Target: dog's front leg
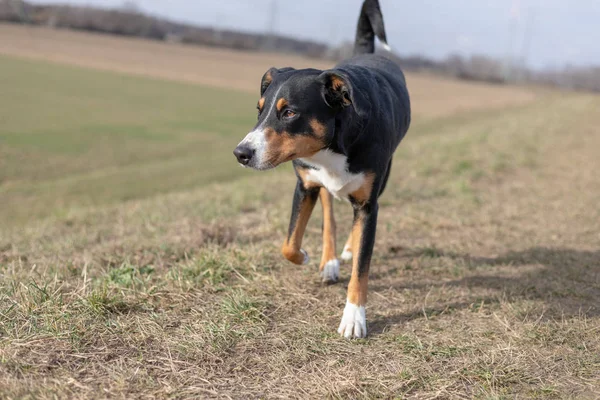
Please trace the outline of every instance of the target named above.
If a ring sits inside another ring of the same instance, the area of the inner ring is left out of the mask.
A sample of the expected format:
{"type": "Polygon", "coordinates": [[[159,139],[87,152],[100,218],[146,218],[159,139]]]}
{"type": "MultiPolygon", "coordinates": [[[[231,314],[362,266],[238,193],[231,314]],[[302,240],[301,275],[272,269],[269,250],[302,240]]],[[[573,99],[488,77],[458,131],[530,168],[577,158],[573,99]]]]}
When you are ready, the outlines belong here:
{"type": "Polygon", "coordinates": [[[375,238],[377,222],[378,209],[377,196],[372,194],[372,185],[366,184],[361,190],[351,196],[354,209],[354,221],[351,235],[352,241],[352,271],[348,288],[346,304],[338,331],[342,335],[347,338],[364,338],[367,334],[365,305],[367,301],[368,276],[375,238]]]}
{"type": "Polygon", "coordinates": [[[306,264],[309,260],[308,254],[301,248],[303,236],[309,219],[319,195],[319,187],[305,188],[303,182],[299,177],[296,187],[294,195],[291,218],[289,226],[288,235],[282,247],[282,254],[290,261],[296,264],[306,264]]]}

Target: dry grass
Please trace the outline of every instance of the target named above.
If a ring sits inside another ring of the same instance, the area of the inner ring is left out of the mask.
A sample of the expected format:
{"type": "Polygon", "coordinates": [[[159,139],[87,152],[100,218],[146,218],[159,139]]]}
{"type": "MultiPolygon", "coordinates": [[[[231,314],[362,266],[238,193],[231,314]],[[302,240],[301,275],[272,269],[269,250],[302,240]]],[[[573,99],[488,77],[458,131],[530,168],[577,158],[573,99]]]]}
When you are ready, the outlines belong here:
{"type": "MultiPolygon", "coordinates": [[[[163,43],[152,41],[36,27],[28,27],[0,24],[0,54],[30,58],[111,71],[116,71],[179,81],[189,82],[229,89],[238,89],[258,95],[259,79],[268,68],[290,66],[298,68],[330,68],[333,63],[287,55],[236,51],[163,43]]],[[[498,87],[475,83],[459,83],[431,76],[408,74],[414,113],[418,116],[429,117],[449,116],[461,112],[502,108],[508,106],[531,103],[536,96],[530,89],[498,87]]]]}
{"type": "MultiPolygon", "coordinates": [[[[346,341],[336,335],[350,270],[344,267],[339,285],[321,286],[315,262],[301,268],[284,262],[277,251],[287,226],[294,179],[288,168],[231,182],[88,209],[69,209],[64,215],[37,221],[25,227],[0,226],[0,387],[5,398],[188,398],[541,398],[599,398],[600,381],[600,158],[596,155],[600,144],[600,98],[581,94],[543,94],[524,105],[484,111],[418,120],[399,150],[388,188],[382,200],[367,312],[370,336],[366,340],[346,341]]],[[[316,261],[320,250],[320,219],[318,209],[308,228],[305,247],[316,261]]],[[[348,205],[336,203],[340,246],[350,227],[351,212],[348,205]]],[[[486,93],[495,93],[496,88],[482,88],[480,103],[487,104],[486,93]]]]}

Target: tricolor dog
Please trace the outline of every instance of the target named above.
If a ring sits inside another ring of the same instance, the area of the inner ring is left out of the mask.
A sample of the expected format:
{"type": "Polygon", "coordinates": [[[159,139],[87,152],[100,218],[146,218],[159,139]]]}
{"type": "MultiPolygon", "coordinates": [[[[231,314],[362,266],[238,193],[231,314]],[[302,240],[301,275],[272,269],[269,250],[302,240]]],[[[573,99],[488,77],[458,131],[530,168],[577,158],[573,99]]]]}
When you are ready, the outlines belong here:
{"type": "Polygon", "coordinates": [[[294,195],[289,230],[282,248],[283,255],[294,264],[305,264],[310,259],[301,246],[307,222],[319,198],[324,211],[322,258],[320,264],[320,272],[323,282],[333,283],[338,280],[340,264],[336,251],[336,237],[332,198],[348,200],[352,204],[354,212],[353,227],[340,258],[344,261],[352,261],[352,270],[348,288],[346,304],[338,331],[342,335],[348,338],[361,338],[367,335],[365,308],[367,300],[368,273],[375,239],[378,210],[378,199],[385,187],[390,173],[393,153],[407,132],[410,124],[410,103],[404,75],[395,63],[383,56],[373,54],[375,34],[388,50],[382,15],[378,0],[365,0],[358,22],[354,57],[329,70],[282,68],[271,68],[263,75],[258,103],[258,123],[233,152],[241,165],[259,170],[267,170],[291,160],[298,178],[294,195]]]}

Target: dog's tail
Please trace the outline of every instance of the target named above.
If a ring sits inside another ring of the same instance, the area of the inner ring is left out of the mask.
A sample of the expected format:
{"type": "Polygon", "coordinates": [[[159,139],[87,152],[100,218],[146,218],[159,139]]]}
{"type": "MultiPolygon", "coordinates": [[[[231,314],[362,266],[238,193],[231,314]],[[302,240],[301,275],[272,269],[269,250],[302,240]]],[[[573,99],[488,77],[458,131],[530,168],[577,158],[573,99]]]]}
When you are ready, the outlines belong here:
{"type": "Polygon", "coordinates": [[[365,0],[363,4],[358,22],[354,50],[354,54],[363,54],[374,53],[375,49],[375,36],[377,36],[386,50],[391,51],[391,49],[387,42],[386,34],[381,10],[379,0],[365,0]]]}

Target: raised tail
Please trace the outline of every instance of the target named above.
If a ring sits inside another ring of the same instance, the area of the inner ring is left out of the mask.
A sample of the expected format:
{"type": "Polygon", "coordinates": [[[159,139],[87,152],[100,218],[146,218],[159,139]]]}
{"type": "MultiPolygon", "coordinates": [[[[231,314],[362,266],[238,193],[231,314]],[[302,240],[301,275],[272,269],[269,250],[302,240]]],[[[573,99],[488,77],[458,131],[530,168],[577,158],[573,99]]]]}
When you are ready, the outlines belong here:
{"type": "Polygon", "coordinates": [[[375,35],[380,40],[386,50],[391,51],[390,47],[387,43],[387,39],[381,10],[379,0],[365,0],[363,4],[358,22],[354,50],[354,54],[363,54],[374,53],[375,49],[375,35]]]}

